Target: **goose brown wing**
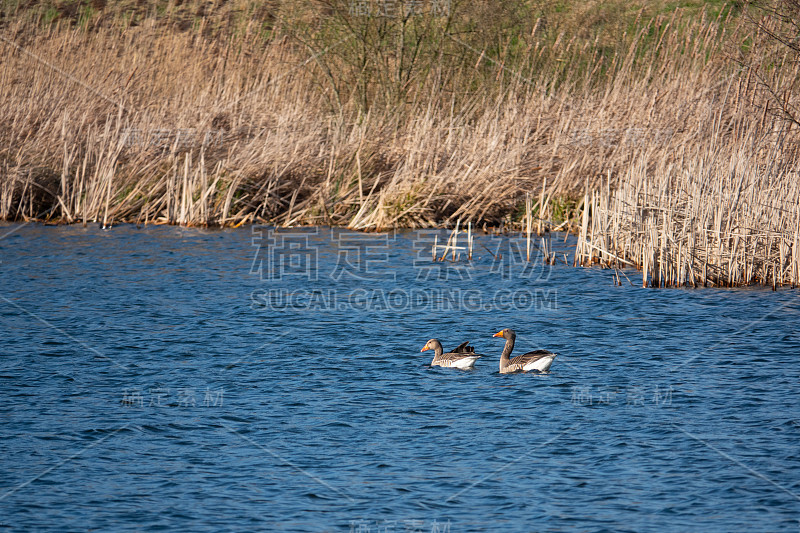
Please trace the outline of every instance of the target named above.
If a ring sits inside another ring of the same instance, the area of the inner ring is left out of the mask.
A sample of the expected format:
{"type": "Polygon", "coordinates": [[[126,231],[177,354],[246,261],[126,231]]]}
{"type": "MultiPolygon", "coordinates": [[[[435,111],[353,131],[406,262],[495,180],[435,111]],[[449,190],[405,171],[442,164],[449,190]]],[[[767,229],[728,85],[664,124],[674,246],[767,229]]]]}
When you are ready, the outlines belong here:
{"type": "Polygon", "coordinates": [[[552,355],[554,353],[547,350],[540,350],[542,349],[533,351],[511,358],[510,363],[512,365],[521,365],[520,368],[525,365],[532,362],[536,361],[544,357],[552,355]]]}
{"type": "Polygon", "coordinates": [[[470,341],[466,341],[460,345],[450,352],[451,353],[471,354],[474,353],[474,348],[468,345],[470,341]]]}
{"type": "Polygon", "coordinates": [[[511,361],[507,367],[506,365],[504,372],[507,373],[519,372],[523,372],[525,364],[523,361],[523,363],[511,361]]]}
{"type": "Polygon", "coordinates": [[[435,357],[432,364],[438,364],[444,366],[450,366],[454,363],[463,359],[468,358],[475,358],[476,354],[472,353],[460,353],[450,352],[435,357]]]}

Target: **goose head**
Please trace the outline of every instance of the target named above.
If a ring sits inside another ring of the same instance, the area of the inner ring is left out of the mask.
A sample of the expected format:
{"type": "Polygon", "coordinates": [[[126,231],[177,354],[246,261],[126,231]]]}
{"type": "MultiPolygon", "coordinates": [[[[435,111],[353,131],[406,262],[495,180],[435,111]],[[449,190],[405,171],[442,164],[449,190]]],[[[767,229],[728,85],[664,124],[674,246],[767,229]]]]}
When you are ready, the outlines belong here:
{"type": "Polygon", "coordinates": [[[507,340],[511,340],[515,339],[515,331],[509,328],[506,328],[494,334],[493,337],[499,337],[503,338],[507,340]]]}

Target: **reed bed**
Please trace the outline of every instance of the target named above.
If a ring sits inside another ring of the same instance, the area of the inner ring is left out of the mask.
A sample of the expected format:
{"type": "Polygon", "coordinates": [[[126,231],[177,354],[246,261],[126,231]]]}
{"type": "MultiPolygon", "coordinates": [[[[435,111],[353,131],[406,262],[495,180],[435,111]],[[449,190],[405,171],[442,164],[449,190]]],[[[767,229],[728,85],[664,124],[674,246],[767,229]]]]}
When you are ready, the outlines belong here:
{"type": "MultiPolygon", "coordinates": [[[[374,97],[368,107],[354,91],[349,97],[341,91],[344,81],[329,77],[351,65],[336,52],[337,39],[314,55],[287,35],[264,40],[255,21],[229,37],[210,36],[202,28],[177,32],[146,18],[140,25],[106,24],[90,29],[58,22],[45,27],[21,19],[5,25],[0,73],[0,218],[7,220],[42,219],[55,222],[111,224],[121,222],[230,226],[256,222],[339,225],[364,230],[480,224],[523,225],[526,194],[537,194],[535,232],[544,231],[542,220],[554,219],[553,199],[581,196],[609,174],[619,175],[636,166],[674,159],[677,147],[704,145],[729,106],[719,106],[730,86],[740,82],[723,43],[747,37],[749,29],[723,9],[719,16],[685,16],[679,11],[639,20],[629,38],[612,44],[558,33],[549,39],[541,36],[539,20],[527,38],[526,69],[510,70],[490,54],[450,40],[461,61],[433,63],[425,76],[415,77],[400,101],[379,97],[382,86],[376,81],[363,92],[374,97]]],[[[737,93],[742,114],[760,113],[752,83],[737,93]]]]}
{"type": "MultiPolygon", "coordinates": [[[[585,188],[574,263],[584,265],[598,264],[609,268],[635,267],[641,271],[643,287],[715,286],[730,287],[758,284],[776,287],[800,285],[800,155],[798,79],[800,75],[799,49],[777,48],[763,55],[759,63],[744,63],[740,75],[727,78],[716,105],[699,110],[704,119],[688,121],[679,135],[671,139],[669,152],[645,151],[622,172],[608,172],[605,181],[585,188]],[[756,102],[761,102],[759,114],[753,112],[756,102]],[[772,98],[758,99],[766,91],[772,98]]],[[[780,34],[780,27],[769,28],[762,19],[759,24],[764,33],[754,35],[754,39],[780,34]]]]}
{"type": "MultiPolygon", "coordinates": [[[[645,286],[799,284],[800,208],[797,119],[800,61],[770,35],[780,30],[780,21],[753,23],[722,6],[717,14],[677,11],[638,17],[618,38],[612,40],[534,20],[513,38],[499,43],[491,31],[447,34],[441,28],[458,26],[458,19],[409,18],[402,21],[347,18],[334,0],[323,5],[330,17],[348,23],[337,27],[302,17],[322,5],[297,3],[298,19],[312,32],[299,39],[280,8],[263,16],[183,19],[143,15],[134,25],[129,18],[87,14],[78,24],[13,16],[3,18],[0,63],[0,219],[111,225],[119,222],[219,226],[253,223],[339,225],[362,230],[455,226],[448,253],[463,248],[461,230],[488,224],[524,231],[530,252],[534,233],[567,226],[580,234],[574,263],[640,268],[645,286]],[[407,37],[430,44],[410,54],[430,61],[407,66],[407,37]]],[[[587,12],[602,4],[589,1],[587,12]]],[[[198,13],[205,7],[189,2],[198,13]]]]}
{"type": "Polygon", "coordinates": [[[758,126],[752,126],[741,142],[731,147],[708,147],[704,153],[671,161],[663,161],[652,172],[642,163],[615,179],[609,179],[603,187],[585,196],[583,216],[574,262],[585,265],[596,264],[611,268],[634,267],[642,271],[642,287],[712,286],[730,287],[755,284],[796,287],[800,282],[800,200],[800,177],[797,164],[798,136],[788,127],[768,135],[769,140],[756,138],[758,126]]]}

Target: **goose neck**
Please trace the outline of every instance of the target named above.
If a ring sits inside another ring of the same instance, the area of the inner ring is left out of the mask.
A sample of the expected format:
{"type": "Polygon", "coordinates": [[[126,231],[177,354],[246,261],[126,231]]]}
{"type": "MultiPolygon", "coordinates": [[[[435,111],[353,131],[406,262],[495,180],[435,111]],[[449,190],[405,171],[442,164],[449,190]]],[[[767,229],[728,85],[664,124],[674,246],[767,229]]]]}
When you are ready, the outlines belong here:
{"type": "Polygon", "coordinates": [[[437,357],[443,355],[443,348],[441,344],[442,343],[437,342],[433,345],[435,356],[437,357]]]}
{"type": "Polygon", "coordinates": [[[504,348],[501,355],[500,364],[502,368],[508,365],[510,361],[510,354],[512,353],[514,346],[515,340],[513,337],[506,339],[504,348]]]}

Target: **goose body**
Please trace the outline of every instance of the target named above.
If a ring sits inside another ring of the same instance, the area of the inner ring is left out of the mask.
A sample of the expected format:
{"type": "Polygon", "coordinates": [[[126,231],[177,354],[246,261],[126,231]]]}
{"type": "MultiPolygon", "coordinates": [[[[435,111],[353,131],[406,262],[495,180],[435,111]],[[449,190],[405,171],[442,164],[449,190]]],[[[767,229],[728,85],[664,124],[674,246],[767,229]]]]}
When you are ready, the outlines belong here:
{"type": "Polygon", "coordinates": [[[545,350],[536,350],[511,358],[510,355],[513,350],[515,342],[515,332],[510,329],[505,329],[492,336],[505,338],[506,342],[500,360],[500,373],[527,372],[532,371],[547,372],[558,354],[545,350]]]}
{"type": "Polygon", "coordinates": [[[468,346],[469,341],[463,343],[456,348],[452,352],[444,353],[440,340],[434,339],[430,339],[420,351],[434,350],[435,354],[430,366],[435,366],[450,367],[462,369],[469,369],[474,367],[475,361],[482,356],[474,352],[474,347],[468,346]]]}

